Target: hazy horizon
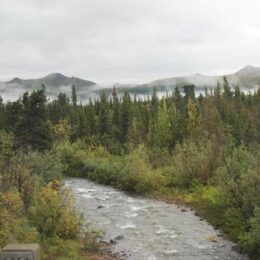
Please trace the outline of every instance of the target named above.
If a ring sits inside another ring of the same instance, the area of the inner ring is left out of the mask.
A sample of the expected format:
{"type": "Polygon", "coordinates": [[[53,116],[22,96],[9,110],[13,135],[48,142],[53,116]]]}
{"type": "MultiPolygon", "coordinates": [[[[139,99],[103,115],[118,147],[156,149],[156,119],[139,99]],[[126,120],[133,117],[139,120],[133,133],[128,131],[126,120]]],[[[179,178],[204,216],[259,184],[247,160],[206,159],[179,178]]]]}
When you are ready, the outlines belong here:
{"type": "MultiPolygon", "coordinates": [[[[113,86],[117,84],[127,84],[131,85],[142,84],[150,83],[150,82],[162,79],[172,78],[179,77],[187,77],[196,75],[198,72],[195,73],[187,75],[172,75],[168,77],[160,78],[156,78],[144,80],[135,80],[123,81],[123,82],[115,80],[113,81],[100,81],[102,82],[95,81],[97,87],[100,86],[105,87],[105,86],[109,87],[113,86]]],[[[0,83],[4,83],[13,80],[14,78],[18,78],[24,80],[37,80],[52,74],[61,74],[69,78],[74,77],[79,78],[85,80],[85,79],[80,77],[76,75],[69,75],[59,72],[52,72],[45,75],[39,75],[38,77],[30,78],[25,76],[25,77],[14,76],[10,78],[0,81],[0,83]]],[[[213,77],[219,77],[228,75],[233,74],[246,67],[249,66],[260,68],[260,67],[251,65],[247,65],[242,68],[240,68],[235,71],[227,73],[212,75],[214,74],[207,74],[199,72],[200,76],[213,77]]],[[[87,80],[92,80],[90,79],[86,79],[87,80]]]]}

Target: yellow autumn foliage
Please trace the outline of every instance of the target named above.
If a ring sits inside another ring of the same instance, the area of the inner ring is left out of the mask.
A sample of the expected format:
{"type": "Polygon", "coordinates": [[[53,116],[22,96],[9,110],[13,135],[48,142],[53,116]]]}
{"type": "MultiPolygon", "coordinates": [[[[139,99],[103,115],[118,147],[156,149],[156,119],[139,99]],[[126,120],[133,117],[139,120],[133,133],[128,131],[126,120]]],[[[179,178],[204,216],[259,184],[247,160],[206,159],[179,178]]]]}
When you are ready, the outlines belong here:
{"type": "Polygon", "coordinates": [[[73,239],[79,236],[82,223],[82,218],[78,216],[77,212],[74,206],[74,200],[69,190],[65,189],[61,190],[57,189],[57,182],[50,182],[46,187],[42,188],[40,193],[33,206],[29,210],[30,214],[30,218],[33,224],[37,229],[42,236],[47,236],[52,237],[57,236],[63,239],[73,239]]]}

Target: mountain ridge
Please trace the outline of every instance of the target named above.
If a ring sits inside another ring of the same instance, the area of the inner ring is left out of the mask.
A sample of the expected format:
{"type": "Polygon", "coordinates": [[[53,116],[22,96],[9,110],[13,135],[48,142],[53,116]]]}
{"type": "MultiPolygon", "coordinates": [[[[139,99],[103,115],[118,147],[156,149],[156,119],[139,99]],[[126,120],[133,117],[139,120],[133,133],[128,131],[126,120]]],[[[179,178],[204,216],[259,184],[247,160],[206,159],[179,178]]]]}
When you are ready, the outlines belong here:
{"type": "MultiPolygon", "coordinates": [[[[126,87],[128,86],[133,87],[151,86],[164,84],[166,85],[171,84],[181,84],[182,82],[186,84],[192,83],[193,80],[196,86],[196,81],[203,79],[206,81],[210,79],[221,80],[225,75],[230,81],[231,79],[231,84],[234,84],[234,79],[236,79],[238,84],[240,79],[241,80],[246,77],[255,78],[259,78],[259,82],[256,83],[260,85],[260,67],[252,66],[253,65],[248,65],[232,74],[228,74],[216,76],[210,75],[204,75],[200,73],[196,73],[192,75],[184,76],[180,76],[164,78],[157,79],[147,83],[141,84],[126,84],[128,83],[123,84],[117,83],[120,87],[124,85],[126,87]]],[[[61,73],[55,72],[57,73],[51,73],[41,78],[37,79],[22,79],[18,77],[13,78],[9,81],[3,83],[10,84],[20,84],[22,85],[28,83],[33,85],[34,81],[35,82],[52,86],[61,86],[72,85],[78,82],[79,86],[76,87],[97,85],[97,83],[87,80],[72,76],[72,77],[65,76],[61,73]]],[[[243,86],[246,87],[252,87],[250,82],[249,86],[243,86]]],[[[196,87],[200,87],[198,82],[196,87]]]]}
{"type": "MultiPolygon", "coordinates": [[[[213,76],[205,75],[198,73],[192,74],[194,75],[165,78],[155,80],[148,83],[140,84],[123,84],[117,83],[116,88],[118,93],[121,94],[125,91],[127,91],[131,94],[136,95],[150,95],[155,86],[158,92],[173,92],[176,86],[181,88],[185,85],[193,84],[198,91],[204,91],[205,88],[211,89],[217,86],[217,82],[223,83],[223,76],[226,76],[231,86],[234,87],[238,85],[242,88],[248,90],[260,87],[260,67],[256,67],[251,65],[248,65],[232,74],[213,76]]],[[[9,81],[0,83],[0,95],[11,92],[13,93],[17,92],[20,96],[24,91],[30,91],[41,88],[45,83],[47,96],[56,97],[61,92],[70,95],[72,85],[75,85],[79,98],[83,101],[91,97],[96,99],[103,90],[109,95],[111,94],[113,87],[111,86],[107,87],[98,84],[92,81],[87,80],[72,76],[73,77],[69,77],[57,72],[56,73],[52,73],[38,79],[23,79],[16,77],[9,81]]]]}
{"type": "Polygon", "coordinates": [[[68,77],[60,73],[52,73],[38,79],[23,79],[16,77],[4,83],[9,84],[19,84],[27,87],[36,88],[42,85],[43,84],[50,87],[56,87],[73,85],[77,85],[77,87],[88,87],[96,84],[97,83],[87,80],[76,77],[68,77]]]}

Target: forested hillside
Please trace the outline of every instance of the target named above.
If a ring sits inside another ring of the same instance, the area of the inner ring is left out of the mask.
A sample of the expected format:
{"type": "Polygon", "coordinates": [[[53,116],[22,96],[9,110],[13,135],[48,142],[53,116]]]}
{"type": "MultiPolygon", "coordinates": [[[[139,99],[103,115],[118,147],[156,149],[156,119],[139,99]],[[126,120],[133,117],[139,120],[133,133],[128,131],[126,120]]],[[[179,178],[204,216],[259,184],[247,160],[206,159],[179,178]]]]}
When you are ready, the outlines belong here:
{"type": "Polygon", "coordinates": [[[14,102],[0,103],[0,165],[1,169],[0,182],[0,212],[0,243],[4,243],[10,239],[10,233],[17,241],[26,233],[28,242],[42,239],[50,247],[49,239],[65,241],[70,244],[80,240],[78,236],[82,224],[67,194],[61,190],[56,179],[62,179],[62,175],[83,176],[102,183],[111,185],[127,191],[188,204],[194,207],[212,223],[226,231],[233,240],[238,241],[243,251],[255,257],[260,256],[260,90],[247,95],[240,91],[239,86],[233,92],[226,77],[223,86],[219,84],[213,90],[205,90],[205,94],[195,98],[194,85],[184,86],[184,96],[177,87],[171,95],[158,99],[155,88],[151,100],[132,99],[126,91],[122,97],[118,97],[115,88],[111,99],[103,92],[98,100],[90,100],[87,105],[82,105],[77,102],[76,87],[73,85],[71,97],[61,93],[56,100],[47,103],[44,89],[29,94],[25,93],[22,98],[14,102]],[[62,223],[55,216],[62,216],[62,223]],[[10,218],[14,211],[15,218],[10,218]]]}

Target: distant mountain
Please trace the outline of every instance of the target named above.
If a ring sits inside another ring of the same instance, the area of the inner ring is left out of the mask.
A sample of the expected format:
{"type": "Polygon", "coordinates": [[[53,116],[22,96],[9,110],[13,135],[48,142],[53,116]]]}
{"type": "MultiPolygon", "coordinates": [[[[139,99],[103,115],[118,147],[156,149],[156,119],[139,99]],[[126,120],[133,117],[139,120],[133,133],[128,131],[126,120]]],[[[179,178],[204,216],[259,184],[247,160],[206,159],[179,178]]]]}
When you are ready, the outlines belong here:
{"type": "MultiPolygon", "coordinates": [[[[7,82],[0,83],[0,95],[6,100],[12,100],[22,95],[23,92],[41,88],[43,83],[46,87],[46,94],[51,98],[55,98],[61,92],[70,95],[71,93],[71,86],[75,85],[79,99],[83,102],[89,98],[98,98],[100,93],[104,90],[109,96],[112,92],[113,86],[105,87],[90,81],[74,77],[68,77],[59,73],[53,73],[39,79],[25,79],[15,78],[7,82]]],[[[184,85],[191,84],[195,85],[197,91],[202,92],[205,88],[212,89],[216,87],[218,81],[223,84],[223,75],[219,76],[207,76],[198,73],[190,76],[166,78],[167,79],[160,79],[144,84],[116,84],[117,93],[120,95],[125,91],[127,91],[131,94],[145,96],[151,95],[154,87],[156,87],[157,91],[164,94],[173,92],[176,86],[180,87],[180,91],[184,85]]],[[[226,75],[226,76],[232,88],[239,84],[242,90],[252,90],[260,87],[260,68],[249,65],[234,73],[226,75]]]]}
{"type": "Polygon", "coordinates": [[[243,68],[237,72],[235,74],[240,77],[256,76],[260,76],[260,69],[259,67],[255,67],[250,65],[247,65],[247,66],[243,68]]]}
{"type": "MultiPolygon", "coordinates": [[[[218,82],[223,85],[223,76],[226,76],[230,84],[233,88],[238,85],[244,90],[252,90],[260,87],[260,68],[248,65],[234,74],[223,75],[219,76],[208,76],[197,73],[190,76],[176,77],[161,79],[156,80],[149,83],[136,85],[123,85],[117,84],[117,92],[121,93],[127,90],[129,93],[139,95],[151,95],[154,87],[156,88],[157,92],[167,92],[171,93],[177,85],[181,90],[184,85],[194,84],[198,91],[204,91],[205,88],[212,89],[216,87],[218,82]]],[[[107,93],[111,93],[112,88],[108,89],[104,89],[107,93]]]]}
{"type": "Polygon", "coordinates": [[[223,81],[223,76],[226,76],[231,86],[234,87],[239,84],[241,88],[251,89],[260,86],[260,68],[255,67],[251,66],[247,66],[239,71],[233,74],[217,76],[207,76],[199,74],[198,73],[190,76],[182,77],[176,77],[156,80],[151,82],[147,84],[139,85],[134,88],[139,89],[139,92],[145,92],[149,89],[156,87],[158,91],[171,91],[177,86],[181,88],[185,85],[190,84],[195,85],[196,89],[203,89],[207,88],[209,89],[216,88],[218,80],[222,85],[223,81]]]}
{"type": "Polygon", "coordinates": [[[240,85],[244,87],[259,87],[260,85],[260,68],[249,65],[248,65],[234,74],[237,78],[238,77],[240,85]]]}
{"type": "Polygon", "coordinates": [[[53,73],[39,79],[28,79],[24,80],[19,78],[15,78],[7,82],[6,83],[10,85],[20,85],[25,88],[37,89],[37,88],[42,86],[44,84],[48,89],[48,87],[57,88],[63,86],[69,86],[74,85],[78,87],[79,88],[89,87],[90,86],[95,85],[95,83],[91,81],[85,80],[79,78],[73,77],[67,77],[62,74],[58,73],[53,73]]]}
{"type": "Polygon", "coordinates": [[[66,95],[71,95],[71,86],[75,85],[76,89],[79,94],[79,99],[85,100],[88,96],[89,90],[97,84],[91,81],[82,79],[75,77],[68,77],[62,74],[58,73],[53,73],[38,79],[21,79],[16,77],[9,81],[0,83],[0,96],[2,96],[4,100],[13,100],[22,95],[25,91],[29,91],[36,90],[42,88],[43,83],[45,86],[47,96],[52,99],[57,97],[60,92],[68,94],[66,95]]]}

